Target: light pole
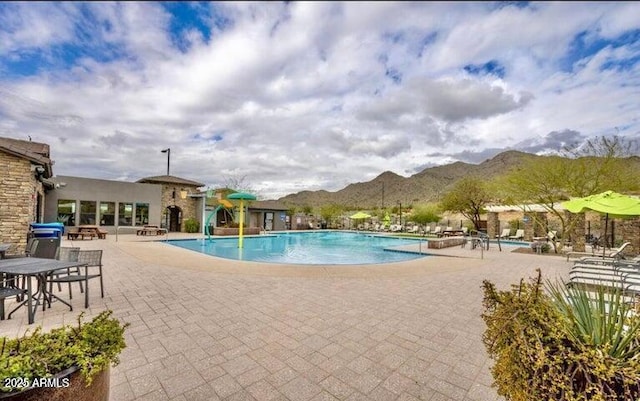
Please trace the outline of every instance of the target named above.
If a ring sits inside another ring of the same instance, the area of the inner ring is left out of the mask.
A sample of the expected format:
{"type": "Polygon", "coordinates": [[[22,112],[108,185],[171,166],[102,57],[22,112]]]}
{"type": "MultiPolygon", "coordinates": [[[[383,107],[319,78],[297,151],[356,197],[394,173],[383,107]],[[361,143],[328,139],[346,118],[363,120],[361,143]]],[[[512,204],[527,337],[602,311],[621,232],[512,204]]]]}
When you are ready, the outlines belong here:
{"type": "Polygon", "coordinates": [[[167,153],[167,176],[170,175],[170,148],[166,148],[168,149],[164,149],[160,152],[164,153],[167,153]]]}

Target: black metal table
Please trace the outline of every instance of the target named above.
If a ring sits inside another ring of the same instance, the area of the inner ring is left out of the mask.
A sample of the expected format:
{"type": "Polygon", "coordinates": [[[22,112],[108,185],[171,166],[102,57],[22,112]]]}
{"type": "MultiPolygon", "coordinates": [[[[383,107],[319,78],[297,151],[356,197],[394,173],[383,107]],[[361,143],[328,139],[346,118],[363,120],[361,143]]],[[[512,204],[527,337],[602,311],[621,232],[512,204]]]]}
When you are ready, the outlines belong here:
{"type": "MultiPolygon", "coordinates": [[[[51,302],[51,298],[55,298],[68,306],[73,310],[71,304],[63,300],[47,290],[47,276],[56,271],[70,268],[86,266],[86,263],[74,261],[62,261],[53,259],[29,257],[24,258],[4,259],[0,260],[0,275],[26,276],[27,292],[27,299],[20,303],[8,316],[9,319],[13,313],[22,306],[27,305],[28,311],[28,320],[29,324],[34,323],[35,312],[38,306],[42,301],[43,311],[47,302],[51,302]],[[33,291],[31,280],[32,276],[37,279],[36,292],[33,291]]],[[[85,279],[85,285],[88,285],[88,279],[85,279]]]]}

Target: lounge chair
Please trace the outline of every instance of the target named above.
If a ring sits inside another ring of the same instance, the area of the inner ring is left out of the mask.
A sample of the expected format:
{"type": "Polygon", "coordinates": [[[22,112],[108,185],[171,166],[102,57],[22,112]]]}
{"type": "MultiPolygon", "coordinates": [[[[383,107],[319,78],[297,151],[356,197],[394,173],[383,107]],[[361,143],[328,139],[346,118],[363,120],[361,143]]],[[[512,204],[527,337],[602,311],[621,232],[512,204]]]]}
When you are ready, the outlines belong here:
{"type": "Polygon", "coordinates": [[[510,228],[507,228],[503,229],[501,234],[498,237],[498,235],[495,237],[502,239],[509,238],[510,236],[510,228]]]}
{"type": "Polygon", "coordinates": [[[612,249],[609,253],[605,255],[594,253],[571,252],[567,252],[567,259],[568,261],[570,256],[580,255],[584,255],[583,257],[579,258],[577,262],[586,263],[592,262],[601,263],[604,259],[604,261],[608,261],[620,259],[623,257],[623,252],[626,248],[631,246],[631,242],[625,242],[618,248],[612,249]]]}
{"type": "Polygon", "coordinates": [[[422,232],[422,235],[426,235],[425,236],[431,232],[431,227],[428,225],[427,225],[422,232]]]}
{"type": "Polygon", "coordinates": [[[517,229],[515,235],[511,236],[509,236],[509,239],[523,239],[524,237],[524,229],[517,229]]]}
{"type": "Polygon", "coordinates": [[[437,225],[431,233],[432,234],[439,236],[441,236],[442,231],[442,227],[437,225]]]}

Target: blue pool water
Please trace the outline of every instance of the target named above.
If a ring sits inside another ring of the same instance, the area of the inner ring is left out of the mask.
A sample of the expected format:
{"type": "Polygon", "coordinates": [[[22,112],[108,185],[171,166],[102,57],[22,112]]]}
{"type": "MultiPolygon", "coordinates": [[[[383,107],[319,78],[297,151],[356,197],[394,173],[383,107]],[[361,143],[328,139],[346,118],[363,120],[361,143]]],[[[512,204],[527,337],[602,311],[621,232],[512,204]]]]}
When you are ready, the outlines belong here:
{"type": "MultiPolygon", "coordinates": [[[[218,257],[237,260],[287,264],[308,264],[312,265],[323,264],[334,265],[371,264],[387,263],[410,260],[426,256],[420,254],[408,252],[401,252],[385,249],[417,243],[415,239],[394,238],[361,233],[346,232],[323,231],[308,233],[286,233],[243,238],[243,250],[238,249],[238,238],[221,238],[186,240],[169,240],[168,244],[218,257]]],[[[426,243],[422,246],[426,249],[426,243]]]]}

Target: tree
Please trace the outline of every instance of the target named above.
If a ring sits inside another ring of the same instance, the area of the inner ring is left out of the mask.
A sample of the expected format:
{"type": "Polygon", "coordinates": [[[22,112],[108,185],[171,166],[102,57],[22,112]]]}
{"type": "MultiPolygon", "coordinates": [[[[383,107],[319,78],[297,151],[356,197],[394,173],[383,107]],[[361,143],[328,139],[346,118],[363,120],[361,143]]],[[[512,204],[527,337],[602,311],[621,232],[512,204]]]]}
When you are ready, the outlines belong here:
{"type": "Polygon", "coordinates": [[[333,226],[334,221],[342,212],[342,207],[336,204],[330,204],[321,206],[320,211],[320,215],[324,221],[333,226]]]}
{"type": "MultiPolygon", "coordinates": [[[[610,190],[621,192],[637,191],[640,186],[640,175],[635,163],[630,163],[630,158],[637,150],[637,142],[625,140],[615,136],[610,138],[598,137],[583,144],[569,146],[562,150],[558,156],[545,157],[542,161],[538,158],[525,162],[522,166],[503,177],[498,186],[503,195],[502,199],[504,203],[520,205],[524,212],[529,211],[531,204],[537,204],[556,217],[560,222],[563,235],[572,232],[575,225],[575,219],[568,219],[559,204],[573,197],[582,197],[610,190]]],[[[554,241],[554,248],[557,253],[559,245],[554,241]]]]}
{"type": "Polygon", "coordinates": [[[436,204],[425,204],[421,205],[417,205],[413,210],[411,215],[409,219],[412,221],[421,225],[425,225],[432,222],[436,222],[440,221],[441,217],[440,210],[436,204]]]}
{"type": "Polygon", "coordinates": [[[487,184],[479,177],[468,176],[461,179],[454,184],[451,190],[445,193],[440,203],[442,210],[460,213],[467,218],[472,221],[476,230],[480,230],[480,217],[485,211],[485,207],[491,199],[487,184]]]}

